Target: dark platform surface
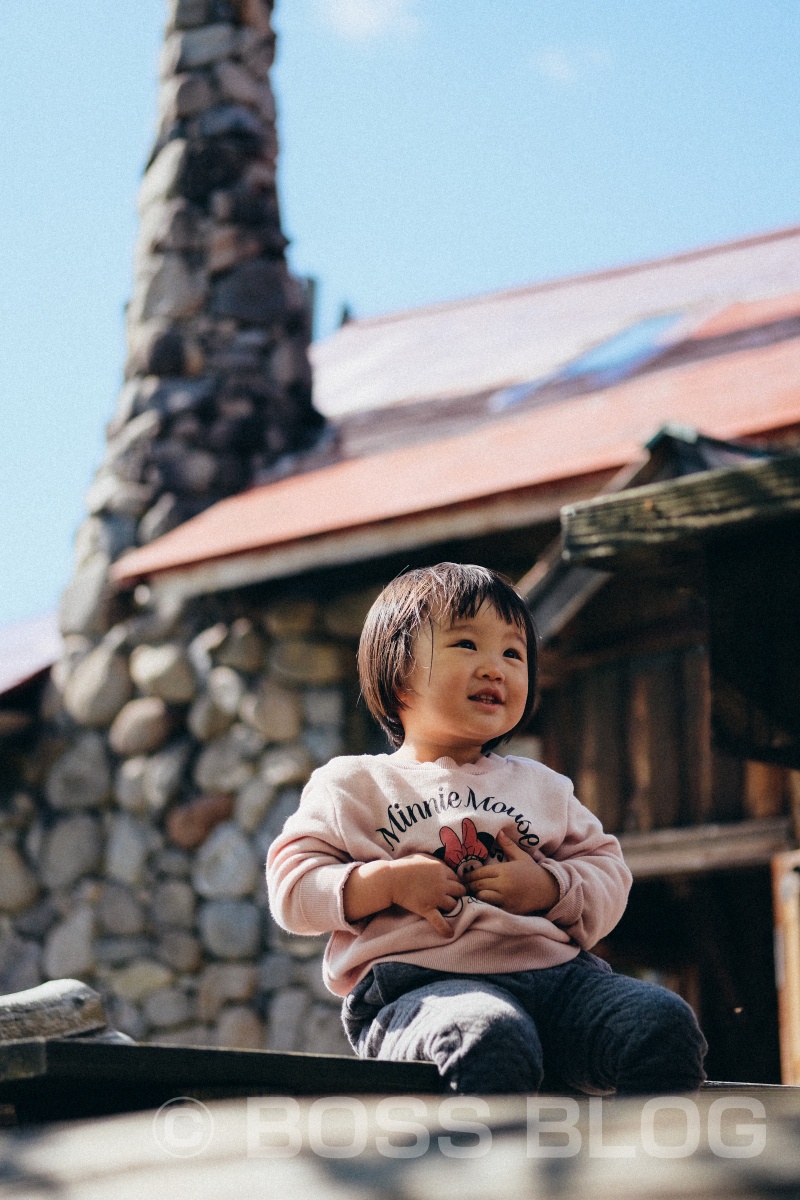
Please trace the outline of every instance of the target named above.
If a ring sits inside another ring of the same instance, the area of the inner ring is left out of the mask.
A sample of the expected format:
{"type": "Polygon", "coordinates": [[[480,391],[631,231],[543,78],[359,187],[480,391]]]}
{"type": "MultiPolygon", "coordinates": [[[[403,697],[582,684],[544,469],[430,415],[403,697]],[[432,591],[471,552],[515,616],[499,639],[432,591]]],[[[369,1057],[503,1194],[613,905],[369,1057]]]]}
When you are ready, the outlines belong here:
{"type": "Polygon", "coordinates": [[[436,1093],[442,1090],[437,1068],[425,1063],[384,1063],[340,1056],[156,1045],[113,1044],[77,1038],[31,1040],[0,1045],[0,1105],[14,1105],[19,1121],[38,1121],[93,1116],[155,1108],[180,1095],[206,1100],[265,1095],[382,1094],[436,1093]]]}

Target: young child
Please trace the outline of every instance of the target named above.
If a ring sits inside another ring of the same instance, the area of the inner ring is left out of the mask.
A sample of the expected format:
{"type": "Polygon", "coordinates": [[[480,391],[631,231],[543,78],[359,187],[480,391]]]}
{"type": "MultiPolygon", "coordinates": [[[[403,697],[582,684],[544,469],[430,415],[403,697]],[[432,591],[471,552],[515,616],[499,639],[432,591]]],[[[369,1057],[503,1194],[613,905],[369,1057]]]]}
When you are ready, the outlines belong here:
{"type": "Polygon", "coordinates": [[[486,568],[447,563],[405,573],[386,587],[368,614],[358,652],[363,698],[397,750],[392,754],[338,757],[313,773],[299,805],[269,850],[267,872],[271,909],[280,926],[299,934],[332,933],[322,966],[327,987],[345,998],[343,1018],[349,1040],[360,1057],[433,1061],[451,1090],[463,1093],[536,1092],[546,1071],[549,1085],[599,1093],[634,1093],[695,1090],[703,1080],[704,1040],[689,1005],[666,989],[617,974],[588,950],[614,927],[624,911],[631,880],[617,841],[575,797],[569,780],[535,761],[492,752],[526,723],[534,707],[537,669],[536,635],[527,606],[506,580],[486,568]]]}

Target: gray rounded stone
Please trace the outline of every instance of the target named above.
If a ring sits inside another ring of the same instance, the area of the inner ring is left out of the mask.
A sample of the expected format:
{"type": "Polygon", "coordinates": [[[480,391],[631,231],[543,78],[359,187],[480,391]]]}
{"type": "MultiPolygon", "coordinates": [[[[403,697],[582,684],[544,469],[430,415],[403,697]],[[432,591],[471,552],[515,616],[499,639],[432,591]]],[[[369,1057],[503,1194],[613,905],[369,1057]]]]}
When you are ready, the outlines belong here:
{"type": "Polygon", "coordinates": [[[255,996],[259,981],[259,971],[254,965],[245,963],[214,963],[208,965],[203,971],[199,982],[197,996],[198,1016],[201,1021],[215,1021],[225,1003],[250,1001],[255,996]]]}
{"type": "Polygon", "coordinates": [[[108,573],[111,560],[108,553],[98,550],[84,556],[83,561],[62,594],[59,613],[59,626],[63,635],[74,634],[93,635],[102,634],[107,624],[112,594],[108,573]]]}
{"type": "Polygon", "coordinates": [[[259,966],[258,989],[268,995],[277,992],[290,985],[293,981],[295,966],[295,961],[287,954],[274,951],[270,951],[261,959],[259,966]]]}
{"type": "Polygon", "coordinates": [[[340,682],[346,675],[343,653],[340,646],[332,643],[307,641],[299,639],[285,639],[275,646],[270,655],[270,670],[279,682],[295,685],[323,686],[340,682]]]}
{"type": "Polygon", "coordinates": [[[112,724],[109,733],[109,743],[113,751],[123,757],[151,754],[163,745],[170,733],[172,726],[172,718],[164,700],[156,695],[131,700],[120,711],[112,724]]]}
{"type": "Polygon", "coordinates": [[[143,792],[148,811],[155,815],[160,814],[179,794],[188,760],[191,753],[191,747],[188,741],[179,741],[151,756],[146,763],[143,776],[143,792]]]}
{"type": "Polygon", "coordinates": [[[130,673],[137,686],[147,695],[157,696],[170,703],[188,703],[196,696],[197,686],[195,675],[185,650],[179,644],[170,643],[159,646],[145,645],[137,646],[131,654],[130,663],[130,673]]]}
{"type": "Polygon", "coordinates": [[[202,750],[195,765],[194,773],[195,781],[203,791],[228,793],[237,791],[244,786],[255,773],[254,759],[264,747],[264,740],[257,732],[241,724],[237,724],[226,734],[210,743],[202,750]]]}
{"type": "Polygon", "coordinates": [[[0,919],[0,994],[8,994],[37,986],[42,982],[41,963],[41,948],[37,943],[20,938],[13,931],[8,917],[0,919]]]}
{"type": "Polygon", "coordinates": [[[155,868],[158,874],[177,879],[184,879],[189,877],[191,869],[191,858],[185,851],[170,847],[161,851],[155,859],[155,868]]]}
{"type": "Polygon", "coordinates": [[[27,865],[14,845],[0,843],[0,912],[17,913],[33,904],[39,892],[38,882],[33,872],[27,865]]]}
{"type": "Polygon", "coordinates": [[[246,695],[242,700],[240,709],[242,720],[260,733],[267,742],[280,743],[292,742],[299,736],[302,725],[302,717],[300,701],[296,694],[266,678],[260,684],[257,692],[246,695]]]}
{"type": "Polygon", "coordinates": [[[240,900],[212,900],[201,906],[199,921],[202,942],[208,951],[216,957],[225,960],[245,959],[254,957],[259,948],[261,916],[260,910],[254,903],[240,900]]]}
{"type": "Polygon", "coordinates": [[[111,773],[103,739],[98,733],[90,732],[79,737],[76,741],[54,765],[47,779],[46,792],[48,802],[55,810],[75,810],[96,808],[102,805],[111,797],[111,773]]]}
{"type": "Polygon", "coordinates": [[[194,315],[202,306],[208,290],[208,277],[203,269],[191,269],[183,255],[168,252],[160,254],[151,253],[144,261],[140,260],[128,309],[128,319],[136,324],[154,320],[177,320],[194,315]]]}
{"type": "Polygon", "coordinates": [[[160,961],[182,974],[196,972],[202,964],[202,947],[198,939],[186,931],[178,929],[168,929],[159,938],[156,945],[156,956],[160,961]]]}
{"type": "Polygon", "coordinates": [[[76,910],[51,930],[46,939],[44,949],[44,971],[47,978],[52,979],[78,977],[91,971],[94,966],[93,940],[94,920],[92,910],[86,905],[76,910]]]}
{"type": "Polygon", "coordinates": [[[147,1032],[147,1025],[138,1006],[117,996],[113,996],[104,1002],[111,1027],[129,1036],[136,1041],[143,1040],[147,1032]]]}
{"type": "Polygon", "coordinates": [[[217,827],[203,844],[198,852],[192,877],[194,886],[199,895],[211,899],[236,899],[252,894],[260,878],[259,862],[252,844],[234,822],[226,822],[217,827]]]}
{"type": "Polygon", "coordinates": [[[280,319],[285,312],[288,283],[288,271],[282,262],[259,259],[240,265],[221,277],[212,288],[211,311],[213,316],[223,319],[230,318],[247,324],[268,325],[280,319]]]}
{"type": "Polygon", "coordinates": [[[259,761],[259,776],[272,786],[278,788],[293,784],[306,784],[314,768],[314,763],[308,748],[301,744],[267,750],[259,761]]]}
{"type": "Polygon", "coordinates": [[[105,873],[111,880],[131,886],[138,886],[143,882],[145,864],[149,847],[149,831],[146,825],[128,814],[122,813],[114,816],[111,821],[106,849],[105,866],[105,873]]]}
{"type": "Polygon", "coordinates": [[[265,858],[272,841],[279,836],[287,819],[296,811],[300,803],[301,793],[299,787],[287,787],[279,790],[272,805],[268,809],[267,814],[258,829],[255,841],[261,856],[265,858]]]}
{"type": "Polygon", "coordinates": [[[134,961],[127,966],[110,974],[109,981],[112,990],[118,997],[133,1003],[140,1003],[145,997],[162,988],[171,984],[174,979],[174,973],[162,963],[143,958],[134,961]]]}
{"type": "Polygon", "coordinates": [[[196,901],[195,891],[188,882],[180,879],[171,879],[160,882],[151,896],[151,911],[153,922],[158,926],[165,926],[191,930],[194,924],[196,901]]]}
{"type": "Polygon", "coordinates": [[[144,932],[146,925],[145,912],[137,897],[129,888],[119,884],[107,882],[102,886],[96,907],[96,912],[99,925],[104,932],[114,935],[127,936],[139,935],[144,932]]]}
{"type": "Polygon", "coordinates": [[[229,714],[218,707],[211,696],[207,693],[203,693],[194,701],[187,717],[187,725],[191,733],[201,742],[211,741],[223,735],[230,729],[235,719],[235,714],[229,714]]]}
{"type": "Polygon", "coordinates": [[[144,789],[144,781],[148,760],[146,756],[140,755],[123,762],[117,772],[114,781],[114,796],[121,808],[135,815],[144,815],[147,810],[147,802],[144,789]]]}
{"type": "Polygon", "coordinates": [[[268,607],[263,614],[262,621],[268,633],[277,639],[300,636],[313,630],[317,617],[317,604],[311,599],[289,599],[276,602],[268,607]]]}
{"type": "Polygon", "coordinates": [[[261,635],[247,618],[239,618],[233,622],[225,638],[214,652],[213,656],[216,664],[249,674],[259,671],[263,665],[266,647],[261,635]]]}
{"type": "Polygon", "coordinates": [[[253,834],[258,829],[275,798],[276,792],[275,787],[259,776],[255,776],[239,792],[236,798],[234,812],[234,819],[241,829],[248,834],[253,834]]]}
{"type": "Polygon", "coordinates": [[[245,681],[232,665],[220,665],[211,669],[208,675],[207,686],[209,696],[217,708],[227,715],[235,718],[246,690],[245,681]]]}
{"type": "Polygon", "coordinates": [[[174,987],[164,987],[150,993],[144,1001],[143,1009],[146,1020],[153,1026],[157,1028],[170,1028],[184,1023],[192,1018],[192,1007],[188,997],[183,991],[174,987]]]}
{"type": "Polygon", "coordinates": [[[327,1004],[314,1004],[311,1009],[304,1025],[303,1051],[312,1054],[333,1054],[354,1057],[354,1052],[347,1039],[343,1026],[338,1006],[334,1007],[327,1004]]]}
{"type": "Polygon", "coordinates": [[[276,994],[270,1006],[266,1045],[271,1051],[292,1051],[301,1049],[303,1045],[305,1024],[310,1006],[310,996],[304,987],[289,987],[276,994]]]}
{"type": "Polygon", "coordinates": [[[111,644],[102,643],[83,659],[70,677],[64,690],[64,705],[67,711],[79,724],[90,727],[101,727],[110,724],[131,695],[132,685],[127,663],[124,656],[111,644]]]}
{"type": "Polygon", "coordinates": [[[69,887],[83,876],[93,872],[99,864],[101,848],[101,834],[99,822],[89,815],[81,814],[57,822],[44,836],[39,870],[41,881],[47,888],[56,889],[69,887]]]}
{"type": "Polygon", "coordinates": [[[343,753],[345,748],[345,742],[342,732],[335,727],[311,726],[304,731],[303,740],[316,762],[322,764],[343,753]]]}
{"type": "Polygon", "coordinates": [[[150,941],[147,937],[123,936],[108,936],[94,939],[94,952],[97,963],[101,965],[116,967],[125,965],[150,953],[151,947],[150,941]]]}
{"type": "Polygon", "coordinates": [[[242,1005],[228,1007],[221,1013],[213,1034],[213,1042],[215,1046],[223,1048],[261,1050],[264,1046],[264,1025],[253,1009],[242,1005]]]}
{"type": "Polygon", "coordinates": [[[236,31],[231,25],[224,23],[206,25],[171,35],[165,43],[162,73],[183,72],[207,66],[230,55],[236,47],[236,31]]]}
{"type": "Polygon", "coordinates": [[[188,656],[196,673],[200,679],[206,679],[213,666],[212,653],[223,641],[227,633],[227,626],[221,622],[204,630],[191,641],[187,649],[188,656]]]}
{"type": "Polygon", "coordinates": [[[345,718],[345,699],[341,688],[310,688],[302,693],[302,702],[305,718],[309,725],[342,728],[345,718]]]}

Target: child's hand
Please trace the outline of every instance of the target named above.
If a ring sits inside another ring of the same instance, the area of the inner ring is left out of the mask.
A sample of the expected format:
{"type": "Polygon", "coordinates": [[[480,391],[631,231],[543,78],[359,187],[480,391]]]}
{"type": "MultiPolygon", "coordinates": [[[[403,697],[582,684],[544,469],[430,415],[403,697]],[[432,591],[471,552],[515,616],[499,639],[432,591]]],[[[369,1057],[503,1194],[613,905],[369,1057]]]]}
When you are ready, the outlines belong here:
{"type": "Polygon", "coordinates": [[[457,905],[458,900],[466,894],[466,889],[451,868],[435,857],[419,853],[395,861],[391,865],[392,874],[390,883],[392,902],[424,918],[441,936],[449,938],[454,935],[454,928],[441,913],[452,911],[457,905]]]}
{"type": "Polygon", "coordinates": [[[392,862],[381,860],[359,865],[350,874],[345,884],[343,898],[345,916],[350,921],[359,920],[384,910],[394,904],[423,917],[442,937],[451,938],[455,932],[441,912],[451,912],[457,905],[457,901],[466,894],[466,889],[453,871],[440,860],[432,856],[419,853],[392,862]]]}
{"type": "Polygon", "coordinates": [[[497,838],[500,848],[508,861],[502,862],[493,861],[472,871],[467,877],[470,891],[478,899],[512,913],[524,915],[547,910],[554,906],[560,895],[558,885],[552,875],[514,842],[505,832],[501,831],[497,838]]]}

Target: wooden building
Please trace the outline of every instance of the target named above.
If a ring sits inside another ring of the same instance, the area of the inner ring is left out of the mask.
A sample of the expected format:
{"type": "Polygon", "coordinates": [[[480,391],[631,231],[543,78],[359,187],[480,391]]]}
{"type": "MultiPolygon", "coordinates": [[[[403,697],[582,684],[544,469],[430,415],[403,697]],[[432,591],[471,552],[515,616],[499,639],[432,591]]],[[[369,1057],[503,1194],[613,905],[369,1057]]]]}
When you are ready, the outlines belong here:
{"type": "MultiPolygon", "coordinates": [[[[692,443],[700,473],[649,482],[564,510],[563,558],[532,586],[532,605],[546,604],[560,586],[564,622],[551,615],[546,657],[549,686],[538,719],[546,760],[574,776],[581,797],[620,835],[637,882],[628,912],[605,949],[621,968],[647,972],[683,993],[698,1010],[710,1041],[709,1072],[720,1079],[737,1071],[754,1079],[800,1080],[800,979],[797,872],[800,823],[800,456],[738,448],[698,439],[692,443]]],[[[656,456],[680,466],[674,436],[666,435],[653,447],[656,456]]]]}
{"type": "MultiPolygon", "coordinates": [[[[798,621],[800,458],[667,430],[651,442],[651,458],[619,492],[564,509],[564,541],[522,582],[544,634],[545,691],[535,726],[546,762],[574,778],[579,795],[621,839],[637,882],[626,917],[603,948],[616,967],[658,980],[680,991],[698,1011],[710,1041],[709,1071],[717,1079],[741,1072],[752,1079],[779,1079],[779,1025],[773,953],[773,923],[784,924],[783,902],[771,900],[770,867],[781,872],[800,831],[800,708],[796,685],[800,636],[798,621]]],[[[797,1079],[796,1032],[788,998],[781,1007],[784,1081],[797,1079]]]]}

